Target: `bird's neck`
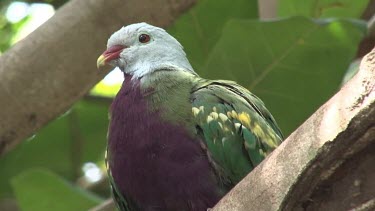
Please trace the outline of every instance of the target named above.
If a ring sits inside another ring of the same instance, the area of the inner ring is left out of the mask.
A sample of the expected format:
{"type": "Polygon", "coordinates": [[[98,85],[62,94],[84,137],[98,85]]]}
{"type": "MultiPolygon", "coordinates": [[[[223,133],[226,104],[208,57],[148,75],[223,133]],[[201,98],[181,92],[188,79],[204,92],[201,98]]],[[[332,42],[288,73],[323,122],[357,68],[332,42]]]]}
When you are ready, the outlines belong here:
{"type": "Polygon", "coordinates": [[[125,67],[125,72],[132,75],[136,78],[141,78],[147,75],[150,75],[155,72],[165,69],[169,69],[173,70],[177,69],[196,74],[193,69],[184,52],[182,51],[175,51],[166,49],[165,51],[158,53],[152,54],[152,57],[143,57],[136,59],[133,61],[128,61],[125,67]]]}
{"type": "Polygon", "coordinates": [[[200,78],[189,72],[177,69],[173,70],[159,70],[138,79],[133,76],[125,74],[125,81],[122,87],[131,87],[135,84],[139,84],[142,95],[141,96],[146,99],[148,109],[152,112],[155,111],[160,112],[163,118],[169,121],[177,122],[185,124],[184,122],[189,116],[191,112],[190,97],[190,91],[200,78]]]}

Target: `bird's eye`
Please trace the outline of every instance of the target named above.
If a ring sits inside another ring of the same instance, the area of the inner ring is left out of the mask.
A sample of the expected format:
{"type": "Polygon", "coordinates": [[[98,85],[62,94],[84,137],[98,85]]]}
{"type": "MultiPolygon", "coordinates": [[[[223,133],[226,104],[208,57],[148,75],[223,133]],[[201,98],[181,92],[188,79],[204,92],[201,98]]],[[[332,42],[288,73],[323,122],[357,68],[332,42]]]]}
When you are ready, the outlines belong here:
{"type": "Polygon", "coordinates": [[[150,36],[146,34],[143,34],[139,35],[139,42],[144,43],[148,43],[150,40],[150,36]]]}

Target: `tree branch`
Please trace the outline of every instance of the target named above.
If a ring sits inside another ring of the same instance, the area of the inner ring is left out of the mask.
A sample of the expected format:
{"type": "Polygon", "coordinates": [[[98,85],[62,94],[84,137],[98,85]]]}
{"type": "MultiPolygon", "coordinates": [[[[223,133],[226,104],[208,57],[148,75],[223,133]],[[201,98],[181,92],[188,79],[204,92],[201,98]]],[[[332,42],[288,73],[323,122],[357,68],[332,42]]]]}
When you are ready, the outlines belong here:
{"type": "Polygon", "coordinates": [[[256,168],[218,203],[213,210],[217,211],[263,210],[304,210],[309,208],[313,210],[347,210],[373,198],[375,185],[372,179],[375,169],[374,161],[375,137],[375,49],[363,59],[359,72],[356,76],[294,132],[263,162],[256,168]],[[352,187],[358,186],[360,191],[353,195],[352,187]],[[330,197],[318,197],[323,194],[330,197]],[[355,159],[359,162],[349,162],[355,159]]]}
{"type": "Polygon", "coordinates": [[[97,56],[105,49],[107,39],[114,31],[127,24],[144,21],[163,27],[170,25],[175,18],[193,4],[196,0],[157,0],[153,1],[141,0],[99,0],[91,1],[71,0],[59,9],[53,17],[43,25],[0,57],[0,76],[1,80],[0,91],[0,120],[0,156],[13,148],[50,121],[62,114],[76,101],[80,98],[97,82],[108,72],[98,72],[95,65],[97,56]]]}

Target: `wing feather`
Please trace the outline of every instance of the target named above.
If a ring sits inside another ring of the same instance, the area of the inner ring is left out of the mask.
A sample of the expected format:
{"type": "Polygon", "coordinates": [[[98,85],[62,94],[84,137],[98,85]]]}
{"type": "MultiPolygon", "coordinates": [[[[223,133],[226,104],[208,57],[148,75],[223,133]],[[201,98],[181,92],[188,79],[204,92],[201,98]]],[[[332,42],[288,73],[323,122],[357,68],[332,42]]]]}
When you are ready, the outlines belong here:
{"type": "Polygon", "coordinates": [[[276,122],[261,100],[244,88],[234,82],[221,80],[213,81],[206,80],[200,82],[192,91],[192,113],[194,117],[194,123],[202,132],[204,143],[207,147],[210,156],[224,171],[225,177],[228,177],[234,184],[238,182],[250,171],[256,166],[273,150],[280,144],[283,138],[282,134],[276,122]]]}

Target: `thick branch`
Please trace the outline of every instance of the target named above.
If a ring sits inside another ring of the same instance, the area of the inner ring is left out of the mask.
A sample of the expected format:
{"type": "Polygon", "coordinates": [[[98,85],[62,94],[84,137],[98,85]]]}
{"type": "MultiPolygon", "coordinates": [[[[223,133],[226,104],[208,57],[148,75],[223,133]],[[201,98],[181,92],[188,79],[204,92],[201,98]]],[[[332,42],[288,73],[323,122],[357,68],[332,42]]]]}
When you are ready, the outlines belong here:
{"type": "MultiPolygon", "coordinates": [[[[362,60],[359,73],[350,81],[333,97],[316,112],[264,161],[243,180],[215,206],[214,211],[251,210],[293,210],[308,209],[309,202],[319,187],[329,180],[346,166],[350,166],[350,162],[359,156],[368,155],[368,158],[362,158],[353,163],[343,176],[351,175],[360,168],[354,168],[353,165],[362,165],[362,161],[374,159],[373,153],[375,144],[375,49],[362,60]]],[[[370,183],[373,186],[362,185],[362,191],[368,194],[361,199],[371,201],[375,196],[372,192],[374,183],[370,183]]],[[[357,206],[357,204],[350,204],[352,198],[347,191],[347,187],[341,187],[342,194],[350,206],[357,206]]],[[[369,170],[367,176],[367,181],[374,181],[370,178],[373,171],[369,170]]],[[[374,169],[373,162],[368,162],[373,164],[366,167],[374,169]]],[[[348,210],[349,207],[341,208],[336,210],[348,210]]],[[[320,208],[319,210],[333,210],[320,208]]],[[[343,203],[342,198],[338,203],[343,203]]],[[[357,203],[366,203],[360,201],[357,203]]],[[[356,183],[356,179],[352,183],[356,183]]]]}
{"type": "Polygon", "coordinates": [[[105,48],[107,39],[111,33],[123,26],[131,23],[145,21],[160,26],[165,27],[172,23],[176,16],[192,5],[195,0],[178,1],[174,0],[157,0],[153,1],[143,0],[93,0],[89,1],[71,0],[58,10],[56,14],[47,22],[0,57],[0,77],[1,81],[0,90],[0,156],[14,147],[48,122],[65,112],[71,105],[81,97],[98,81],[104,76],[107,72],[98,72],[95,66],[97,57],[105,48]]]}

